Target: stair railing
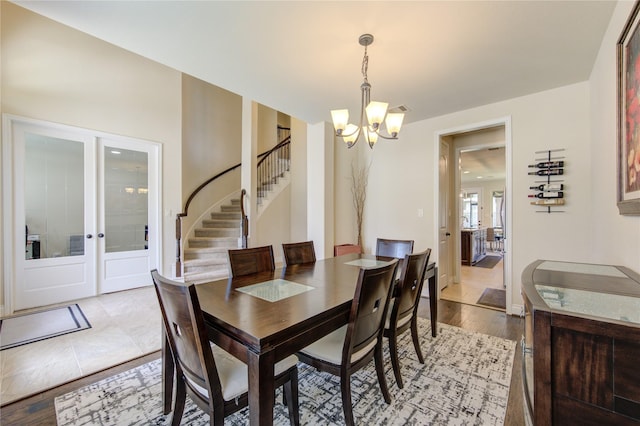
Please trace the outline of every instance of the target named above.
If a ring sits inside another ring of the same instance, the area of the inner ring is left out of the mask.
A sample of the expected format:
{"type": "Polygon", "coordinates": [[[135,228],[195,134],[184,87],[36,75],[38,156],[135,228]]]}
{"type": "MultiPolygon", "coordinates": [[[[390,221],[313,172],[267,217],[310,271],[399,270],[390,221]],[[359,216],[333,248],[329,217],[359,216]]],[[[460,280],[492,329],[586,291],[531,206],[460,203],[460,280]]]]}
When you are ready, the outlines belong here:
{"type": "MultiPolygon", "coordinates": [[[[290,154],[290,129],[278,125],[278,140],[282,140],[275,147],[257,156],[259,160],[257,166],[258,170],[257,175],[258,188],[263,187],[265,178],[271,180],[284,173],[284,167],[278,165],[275,161],[276,157],[286,163],[286,170],[289,170],[290,154]]],[[[182,213],[176,214],[176,277],[182,277],[182,219],[188,215],[188,210],[191,203],[197,194],[208,185],[220,177],[240,167],[242,163],[239,163],[208,179],[196,188],[187,199],[182,213]]],[[[248,217],[244,209],[244,199],[246,196],[246,190],[242,188],[241,195],[241,213],[242,217],[241,222],[242,248],[247,248],[248,228],[248,217]]]]}
{"type": "Polygon", "coordinates": [[[277,183],[278,178],[282,177],[284,173],[290,170],[290,164],[291,152],[290,147],[291,139],[290,135],[283,140],[270,150],[258,161],[257,166],[258,198],[264,197],[265,192],[271,190],[273,185],[277,183]]]}
{"type": "Polygon", "coordinates": [[[246,214],[244,206],[245,204],[244,200],[246,196],[246,190],[242,188],[240,197],[241,215],[241,240],[242,248],[247,248],[248,232],[248,217],[246,214]]]}
{"type": "Polygon", "coordinates": [[[189,207],[196,195],[209,184],[220,177],[240,167],[242,163],[239,163],[208,179],[196,188],[187,199],[183,212],[177,214],[176,217],[176,277],[182,277],[182,255],[181,251],[182,233],[182,218],[187,216],[189,207]]]}

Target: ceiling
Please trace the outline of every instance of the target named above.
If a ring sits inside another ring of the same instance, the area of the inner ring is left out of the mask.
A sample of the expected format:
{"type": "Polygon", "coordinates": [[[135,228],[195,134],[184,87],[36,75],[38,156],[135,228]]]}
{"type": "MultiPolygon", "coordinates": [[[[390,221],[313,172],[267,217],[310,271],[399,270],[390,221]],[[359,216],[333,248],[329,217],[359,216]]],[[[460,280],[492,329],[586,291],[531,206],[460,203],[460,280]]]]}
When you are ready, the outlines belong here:
{"type": "Polygon", "coordinates": [[[468,151],[461,151],[460,155],[461,181],[463,185],[468,187],[474,184],[489,180],[502,180],[506,179],[506,167],[505,146],[497,147],[477,149],[468,151]]]}
{"type": "Polygon", "coordinates": [[[368,75],[372,88],[372,100],[388,101],[391,107],[403,105],[409,109],[404,123],[424,119],[587,80],[615,5],[612,1],[238,1],[14,1],[21,6],[121,47],[310,123],[330,121],[330,109],[349,108],[355,117],[359,108],[363,48],[357,42],[362,33],[372,33],[376,40],[368,49],[369,58],[368,75]]]}

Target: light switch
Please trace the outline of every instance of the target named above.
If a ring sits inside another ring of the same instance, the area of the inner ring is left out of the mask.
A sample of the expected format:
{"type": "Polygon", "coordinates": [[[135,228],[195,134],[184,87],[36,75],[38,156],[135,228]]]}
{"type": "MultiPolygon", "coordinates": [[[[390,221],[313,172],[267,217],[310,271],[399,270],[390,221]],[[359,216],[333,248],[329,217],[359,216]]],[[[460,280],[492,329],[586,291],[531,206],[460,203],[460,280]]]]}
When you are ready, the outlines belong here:
{"type": "Polygon", "coordinates": [[[420,207],[417,211],[417,216],[419,217],[423,217],[424,213],[423,209],[421,208],[420,207]]]}

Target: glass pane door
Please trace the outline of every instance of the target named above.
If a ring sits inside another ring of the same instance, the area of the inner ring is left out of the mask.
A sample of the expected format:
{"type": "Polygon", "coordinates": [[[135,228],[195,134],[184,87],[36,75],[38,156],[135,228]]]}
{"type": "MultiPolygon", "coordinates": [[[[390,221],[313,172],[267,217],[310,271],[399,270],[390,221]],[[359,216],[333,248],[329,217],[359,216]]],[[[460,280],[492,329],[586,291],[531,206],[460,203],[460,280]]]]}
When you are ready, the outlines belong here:
{"type": "Polygon", "coordinates": [[[25,258],[30,260],[84,255],[85,228],[84,215],[84,142],[61,139],[40,134],[24,132],[25,150],[24,178],[25,258]]]}
{"type": "Polygon", "coordinates": [[[148,179],[148,152],[143,152],[105,146],[104,150],[105,168],[104,178],[105,220],[105,253],[113,253],[127,251],[148,250],[148,194],[149,190],[148,179]]]}

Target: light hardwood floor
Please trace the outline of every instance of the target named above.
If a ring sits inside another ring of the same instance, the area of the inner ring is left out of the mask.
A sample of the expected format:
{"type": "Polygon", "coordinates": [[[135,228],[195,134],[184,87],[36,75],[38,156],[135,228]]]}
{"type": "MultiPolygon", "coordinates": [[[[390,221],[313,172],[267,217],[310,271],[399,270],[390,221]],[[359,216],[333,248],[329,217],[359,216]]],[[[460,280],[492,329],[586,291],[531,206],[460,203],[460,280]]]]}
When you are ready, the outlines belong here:
{"type": "MultiPolygon", "coordinates": [[[[441,291],[441,298],[447,300],[466,304],[475,305],[485,289],[488,288],[503,289],[503,260],[501,260],[492,268],[486,268],[471,266],[461,265],[461,272],[460,283],[452,283],[441,291]]],[[[488,255],[499,255],[499,253],[487,252],[488,255]]]]}

